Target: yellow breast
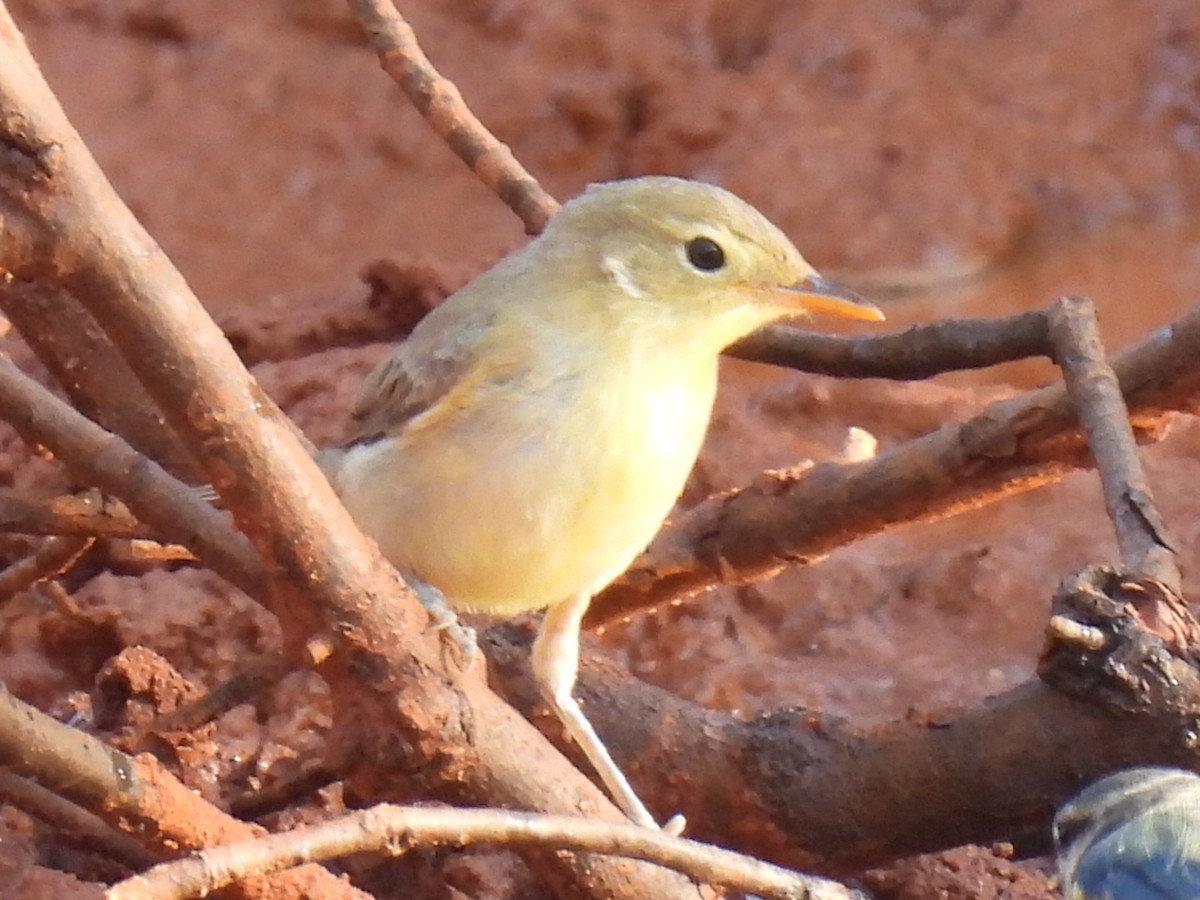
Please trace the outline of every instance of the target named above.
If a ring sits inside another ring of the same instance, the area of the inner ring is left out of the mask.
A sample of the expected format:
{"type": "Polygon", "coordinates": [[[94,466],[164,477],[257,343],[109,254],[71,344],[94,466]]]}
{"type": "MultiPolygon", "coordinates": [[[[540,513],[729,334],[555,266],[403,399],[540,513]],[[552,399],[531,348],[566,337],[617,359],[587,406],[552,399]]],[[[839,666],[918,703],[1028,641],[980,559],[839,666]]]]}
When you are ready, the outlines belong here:
{"type": "Polygon", "coordinates": [[[375,538],[391,562],[440,588],[454,606],[506,615],[540,608],[582,593],[593,594],[622,572],[656,533],[681,491],[697,455],[711,411],[716,381],[716,358],[681,362],[662,357],[609,361],[531,394],[508,395],[500,388],[481,392],[478,400],[432,429],[420,429],[349,451],[337,479],[342,498],[361,527],[375,538]]]}

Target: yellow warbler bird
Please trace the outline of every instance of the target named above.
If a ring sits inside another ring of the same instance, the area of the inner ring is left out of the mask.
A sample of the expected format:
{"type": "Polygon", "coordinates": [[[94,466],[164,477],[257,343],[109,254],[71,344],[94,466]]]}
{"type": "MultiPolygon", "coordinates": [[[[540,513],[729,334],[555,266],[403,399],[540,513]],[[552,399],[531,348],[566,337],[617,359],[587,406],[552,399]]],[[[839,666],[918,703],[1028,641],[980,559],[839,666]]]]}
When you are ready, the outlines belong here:
{"type": "Polygon", "coordinates": [[[590,598],[625,570],[661,527],[696,460],[713,406],[720,350],[768,322],[813,311],[876,321],[884,317],[877,308],[823,281],[778,228],[741,199],[720,188],[676,178],[646,177],[593,185],[554,215],[541,235],[488,270],[431,312],[363,385],[354,413],[359,435],[349,446],[324,454],[322,465],[354,519],[401,572],[435,586],[459,609],[506,615],[547,608],[533,650],[533,669],[546,699],[627,815],[636,822],[654,828],[652,819],[571,695],[577,674],[580,623],[590,598]]]}

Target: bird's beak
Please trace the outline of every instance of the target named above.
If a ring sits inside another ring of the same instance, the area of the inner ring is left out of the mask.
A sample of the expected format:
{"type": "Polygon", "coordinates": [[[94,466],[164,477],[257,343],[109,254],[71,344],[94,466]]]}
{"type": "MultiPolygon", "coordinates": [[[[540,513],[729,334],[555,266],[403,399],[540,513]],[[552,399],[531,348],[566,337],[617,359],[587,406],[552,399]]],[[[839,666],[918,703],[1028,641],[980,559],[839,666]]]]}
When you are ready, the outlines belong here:
{"type": "Polygon", "coordinates": [[[879,308],[848,288],[833,283],[814,273],[793,285],[777,288],[771,293],[787,305],[796,307],[798,312],[818,313],[840,317],[872,321],[884,321],[885,315],[879,308]]]}

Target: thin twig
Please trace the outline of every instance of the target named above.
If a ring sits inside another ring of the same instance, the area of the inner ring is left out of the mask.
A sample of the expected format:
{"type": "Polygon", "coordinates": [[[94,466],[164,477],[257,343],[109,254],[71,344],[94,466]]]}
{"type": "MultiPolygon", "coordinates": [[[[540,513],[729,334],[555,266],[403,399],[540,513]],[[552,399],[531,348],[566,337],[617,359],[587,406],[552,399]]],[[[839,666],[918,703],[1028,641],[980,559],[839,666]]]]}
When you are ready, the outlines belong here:
{"type": "Polygon", "coordinates": [[[294,663],[282,656],[275,655],[260,661],[253,667],[242,670],[198,699],[159,716],[146,726],[147,731],[160,734],[176,731],[192,731],[255,697],[267,688],[273,686],[295,669],[294,663]]]}
{"type": "Polygon", "coordinates": [[[301,761],[299,770],[285,778],[256,789],[247,790],[228,798],[227,805],[230,813],[244,820],[255,820],[274,812],[299,804],[317,792],[339,780],[341,776],[323,759],[301,761]]]}
{"type": "Polygon", "coordinates": [[[141,519],[154,522],[164,538],[189,546],[218,573],[252,595],[263,592],[263,570],[255,552],[244,537],[231,529],[226,515],[200,500],[192,489],[137,452],[123,440],[90,421],[5,360],[0,360],[0,417],[8,421],[27,442],[46,446],[79,477],[122,499],[141,519]]]}
{"type": "Polygon", "coordinates": [[[61,574],[71,568],[74,564],[94,543],[94,538],[75,536],[53,536],[45,539],[33,554],[9,566],[0,572],[0,604],[5,603],[15,595],[30,588],[37,583],[61,574]]]}
{"type": "MultiPolygon", "coordinates": [[[[952,423],[858,465],[821,464],[793,480],[766,474],[742,490],[700,502],[663,532],[621,578],[595,598],[585,621],[595,628],[722,584],[755,581],[828,553],[855,540],[913,522],[941,518],[1052,482],[1078,467],[1094,465],[1080,431],[1075,406],[1061,382],[992,404],[970,420],[952,423]]],[[[1174,411],[1200,412],[1200,307],[1195,307],[1175,322],[1114,357],[1113,365],[1140,440],[1163,438],[1174,411]]]]}
{"type": "Polygon", "coordinates": [[[1008,317],[957,319],[915,325],[899,332],[853,338],[820,334],[782,325],[750,335],[725,351],[729,356],[836,377],[917,380],[956,370],[983,368],[1015,360],[1051,354],[1048,310],[1036,309],[1008,317]]]}
{"type": "Polygon", "coordinates": [[[24,811],[90,847],[100,851],[134,871],[144,869],[155,864],[159,858],[151,854],[133,837],[114,828],[95,815],[33,781],[7,771],[0,771],[0,800],[24,811]]]}
{"type": "Polygon", "coordinates": [[[410,848],[432,845],[462,846],[478,843],[513,845],[535,844],[551,849],[579,850],[628,857],[675,868],[699,882],[718,884],[763,896],[799,900],[849,900],[862,895],[832,881],[802,875],[722,849],[632,825],[595,822],[577,817],[539,815],[501,810],[409,807],[382,805],[328,822],[242,843],[207,850],[183,860],[167,863],[111,887],[105,896],[110,900],[192,900],[244,877],[279,871],[304,861],[323,860],[360,852],[406,853],[410,848]]]}
{"type": "Polygon", "coordinates": [[[113,502],[95,502],[92,498],[72,495],[65,495],[49,498],[32,497],[26,492],[10,488],[0,488],[0,532],[42,535],[74,535],[101,538],[153,538],[152,529],[132,516],[122,504],[113,502]]]}
{"type": "Polygon", "coordinates": [[[389,0],[350,0],[350,5],[366,31],[384,69],[400,87],[437,134],[468,166],[523,222],[528,234],[538,234],[558,207],[557,203],[520,164],[507,146],[494,137],[469,109],[455,85],[438,73],[419,46],[415,33],[389,0]]]}
{"type": "Polygon", "coordinates": [[[1157,510],[1141,461],[1118,378],[1106,359],[1093,304],[1085,298],[1067,298],[1062,301],[1050,328],[1058,362],[1062,369],[1067,392],[1078,411],[1079,420],[1099,472],[1108,513],[1113,524],[1124,566],[1131,576],[1155,579],[1177,595],[1181,595],[1181,577],[1165,526],[1157,510]]]}

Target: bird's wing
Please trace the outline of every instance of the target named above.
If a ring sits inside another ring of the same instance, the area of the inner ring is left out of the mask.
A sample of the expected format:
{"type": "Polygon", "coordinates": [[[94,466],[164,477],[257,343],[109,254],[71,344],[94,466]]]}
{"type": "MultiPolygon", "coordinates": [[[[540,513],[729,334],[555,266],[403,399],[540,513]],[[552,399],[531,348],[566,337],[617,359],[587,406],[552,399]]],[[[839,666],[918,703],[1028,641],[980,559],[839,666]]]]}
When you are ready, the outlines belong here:
{"type": "Polygon", "coordinates": [[[349,443],[367,442],[384,435],[399,433],[417,418],[434,410],[487,376],[480,347],[494,316],[494,308],[481,304],[465,304],[431,313],[393,354],[370,374],[361,387],[351,415],[356,430],[349,443]]]}

